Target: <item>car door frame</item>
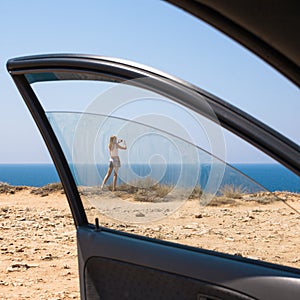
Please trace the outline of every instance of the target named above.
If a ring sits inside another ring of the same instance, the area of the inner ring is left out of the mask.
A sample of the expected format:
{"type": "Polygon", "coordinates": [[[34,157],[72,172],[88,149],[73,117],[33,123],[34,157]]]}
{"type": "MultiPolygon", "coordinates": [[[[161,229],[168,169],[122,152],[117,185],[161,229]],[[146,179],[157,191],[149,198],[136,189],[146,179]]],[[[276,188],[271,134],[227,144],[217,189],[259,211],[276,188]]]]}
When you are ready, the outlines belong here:
{"type": "Polygon", "coordinates": [[[226,289],[225,293],[232,293],[239,291],[246,297],[250,295],[255,298],[267,298],[270,294],[277,297],[288,290],[292,298],[300,291],[300,270],[248,259],[207,250],[190,247],[115,231],[107,228],[101,228],[96,224],[89,224],[77,188],[67,161],[51,126],[41,105],[30,84],[34,82],[28,75],[52,72],[75,72],[87,74],[95,74],[106,79],[121,81],[143,78],[149,79],[147,88],[158,91],[175,99],[181,104],[215,121],[199,100],[202,96],[213,110],[220,125],[242,138],[283,164],[295,173],[300,174],[299,146],[264,124],[235,107],[216,97],[186,82],[151,68],[122,60],[112,58],[78,55],[66,55],[59,54],[18,58],[8,61],[7,67],[13,79],[32,115],[46,143],[63,185],[77,229],[78,251],[81,292],[82,298],[86,298],[87,263],[94,257],[108,258],[112,261],[125,262],[133,266],[141,266],[147,270],[155,270],[163,274],[171,274],[204,282],[214,283],[213,294],[219,289],[226,289]],[[183,92],[184,90],[191,91],[195,98],[183,92]]]}

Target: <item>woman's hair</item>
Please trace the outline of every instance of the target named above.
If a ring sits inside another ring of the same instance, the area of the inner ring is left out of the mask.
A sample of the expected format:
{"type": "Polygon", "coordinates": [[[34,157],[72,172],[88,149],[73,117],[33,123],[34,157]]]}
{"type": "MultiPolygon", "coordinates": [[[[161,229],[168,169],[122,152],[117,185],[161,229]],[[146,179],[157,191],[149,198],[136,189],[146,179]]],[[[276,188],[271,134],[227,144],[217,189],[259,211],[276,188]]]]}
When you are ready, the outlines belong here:
{"type": "Polygon", "coordinates": [[[109,147],[109,150],[112,150],[113,149],[114,141],[115,140],[118,138],[115,136],[111,136],[110,139],[108,147],[109,147]]]}

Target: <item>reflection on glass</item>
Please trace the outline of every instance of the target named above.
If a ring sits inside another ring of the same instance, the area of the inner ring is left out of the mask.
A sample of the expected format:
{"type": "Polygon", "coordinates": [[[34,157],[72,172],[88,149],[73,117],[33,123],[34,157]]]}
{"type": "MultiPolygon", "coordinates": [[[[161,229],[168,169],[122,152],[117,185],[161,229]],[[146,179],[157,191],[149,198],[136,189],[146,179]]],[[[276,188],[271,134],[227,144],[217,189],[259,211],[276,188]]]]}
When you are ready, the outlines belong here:
{"type": "Polygon", "coordinates": [[[131,223],[148,222],[164,218],[174,212],[188,199],[195,197],[199,198],[199,205],[206,205],[212,201],[226,201],[226,198],[246,199],[246,195],[256,193],[264,189],[244,175],[202,149],[168,132],[136,122],[119,118],[93,114],[66,113],[48,113],[47,115],[63,149],[79,189],[84,198],[100,212],[114,219],[131,223]],[[118,172],[117,193],[112,193],[112,178],[108,179],[107,186],[101,191],[101,184],[106,174],[109,161],[109,154],[107,147],[111,135],[116,134],[127,142],[127,150],[119,153],[122,164],[118,172]]]}

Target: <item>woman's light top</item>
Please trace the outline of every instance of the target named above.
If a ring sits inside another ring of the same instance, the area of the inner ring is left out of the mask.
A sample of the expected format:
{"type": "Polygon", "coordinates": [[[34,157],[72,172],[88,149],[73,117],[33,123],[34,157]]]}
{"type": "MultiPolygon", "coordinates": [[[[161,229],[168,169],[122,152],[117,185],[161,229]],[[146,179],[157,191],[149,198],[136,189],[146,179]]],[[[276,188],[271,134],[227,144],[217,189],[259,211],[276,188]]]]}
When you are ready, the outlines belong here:
{"type": "Polygon", "coordinates": [[[118,156],[118,149],[117,144],[114,144],[111,150],[110,151],[110,155],[111,157],[118,156]]]}

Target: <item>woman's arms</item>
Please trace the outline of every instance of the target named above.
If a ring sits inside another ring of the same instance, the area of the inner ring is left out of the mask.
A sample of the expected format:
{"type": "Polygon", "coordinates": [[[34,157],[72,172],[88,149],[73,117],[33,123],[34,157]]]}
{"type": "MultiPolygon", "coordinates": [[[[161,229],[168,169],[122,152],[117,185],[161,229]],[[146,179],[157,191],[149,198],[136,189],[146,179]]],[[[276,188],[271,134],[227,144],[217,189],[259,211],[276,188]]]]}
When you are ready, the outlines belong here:
{"type": "Polygon", "coordinates": [[[125,140],[121,140],[121,141],[117,143],[117,148],[124,150],[128,149],[127,148],[125,140]],[[119,145],[122,143],[123,143],[123,145],[119,145]]]}

